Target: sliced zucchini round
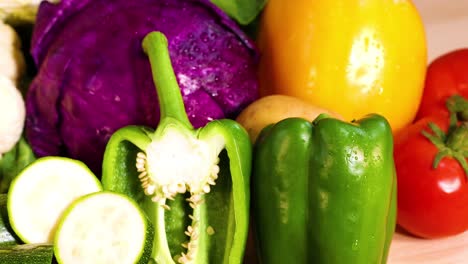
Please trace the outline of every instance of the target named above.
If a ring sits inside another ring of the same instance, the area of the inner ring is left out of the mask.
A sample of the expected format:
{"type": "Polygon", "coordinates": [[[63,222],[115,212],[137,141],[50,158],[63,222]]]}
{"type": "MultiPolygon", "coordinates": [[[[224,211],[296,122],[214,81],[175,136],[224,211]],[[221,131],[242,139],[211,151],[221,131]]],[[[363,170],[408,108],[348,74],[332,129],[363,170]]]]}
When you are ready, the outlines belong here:
{"type": "Polygon", "coordinates": [[[59,263],[71,264],[118,263],[127,264],[140,263],[148,263],[151,253],[154,230],[144,213],[134,201],[123,195],[112,192],[104,191],[85,196],[75,201],[66,211],[58,226],[54,243],[54,250],[56,258],[59,263]]]}
{"type": "Polygon", "coordinates": [[[23,170],[20,173],[12,182],[8,193],[7,204],[8,215],[9,221],[14,231],[24,243],[51,243],[54,238],[54,233],[58,220],[69,205],[78,198],[87,194],[97,192],[102,190],[101,184],[97,178],[83,162],[72,159],[61,157],[43,157],[32,163],[23,170]]]}

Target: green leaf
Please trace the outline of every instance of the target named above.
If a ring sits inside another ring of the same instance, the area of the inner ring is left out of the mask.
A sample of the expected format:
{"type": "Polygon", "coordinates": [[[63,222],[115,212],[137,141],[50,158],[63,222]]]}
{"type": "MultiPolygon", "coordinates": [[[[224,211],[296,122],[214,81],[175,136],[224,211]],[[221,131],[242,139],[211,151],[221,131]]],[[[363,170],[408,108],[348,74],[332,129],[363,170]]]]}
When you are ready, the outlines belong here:
{"type": "Polygon", "coordinates": [[[243,25],[247,25],[253,21],[258,15],[264,7],[268,0],[212,0],[210,1],[216,5],[224,11],[231,17],[236,20],[239,24],[243,25]]]}
{"type": "Polygon", "coordinates": [[[13,149],[3,155],[0,159],[0,193],[4,193],[8,192],[8,189],[12,180],[28,165],[33,162],[36,158],[31,148],[24,138],[21,138],[18,142],[13,149]]]}

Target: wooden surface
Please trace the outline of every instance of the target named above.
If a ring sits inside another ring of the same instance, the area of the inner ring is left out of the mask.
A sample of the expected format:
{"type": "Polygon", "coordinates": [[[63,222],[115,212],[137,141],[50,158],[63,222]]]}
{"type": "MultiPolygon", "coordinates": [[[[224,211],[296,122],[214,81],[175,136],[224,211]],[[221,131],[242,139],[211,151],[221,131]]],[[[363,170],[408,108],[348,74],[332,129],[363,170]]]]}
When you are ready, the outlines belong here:
{"type": "Polygon", "coordinates": [[[390,249],[388,264],[410,264],[414,263],[433,264],[468,264],[468,232],[455,236],[449,238],[429,240],[416,238],[398,231],[395,236],[390,249]]]}

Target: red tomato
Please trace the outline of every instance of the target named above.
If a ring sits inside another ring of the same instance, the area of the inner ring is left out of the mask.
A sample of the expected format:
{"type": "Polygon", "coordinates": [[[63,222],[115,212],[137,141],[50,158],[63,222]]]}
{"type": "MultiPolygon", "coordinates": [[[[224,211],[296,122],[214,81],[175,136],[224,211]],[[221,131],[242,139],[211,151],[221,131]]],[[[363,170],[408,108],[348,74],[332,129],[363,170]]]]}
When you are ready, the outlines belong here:
{"type": "Polygon", "coordinates": [[[426,238],[438,238],[458,234],[468,229],[468,183],[467,176],[458,161],[447,156],[441,160],[437,168],[433,168],[434,158],[438,151],[437,147],[420,132],[424,130],[429,131],[428,122],[433,122],[446,132],[449,124],[448,118],[440,116],[433,116],[421,119],[414,124],[407,127],[395,136],[395,150],[394,155],[398,181],[398,224],[410,233],[414,235],[426,238]]]}
{"type": "Polygon", "coordinates": [[[468,48],[451,51],[441,56],[432,62],[430,64],[427,70],[425,83],[425,87],[423,91],[423,95],[418,113],[417,112],[416,120],[423,117],[441,113],[448,116],[448,112],[445,106],[446,99],[452,95],[458,94],[468,99],[468,48]]]}

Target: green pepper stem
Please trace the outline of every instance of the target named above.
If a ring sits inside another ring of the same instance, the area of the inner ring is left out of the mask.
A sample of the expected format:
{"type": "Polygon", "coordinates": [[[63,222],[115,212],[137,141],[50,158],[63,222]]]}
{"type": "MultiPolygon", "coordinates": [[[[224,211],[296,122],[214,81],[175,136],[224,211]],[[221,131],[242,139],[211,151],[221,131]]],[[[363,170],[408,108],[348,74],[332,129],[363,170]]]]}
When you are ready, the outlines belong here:
{"type": "Polygon", "coordinates": [[[155,84],[160,106],[160,119],[162,120],[168,117],[178,120],[189,128],[193,128],[186,113],[180,89],[172,65],[169,52],[167,39],[163,33],[155,31],[146,35],[142,43],[142,48],[149,58],[151,66],[153,79],[155,84]]]}

